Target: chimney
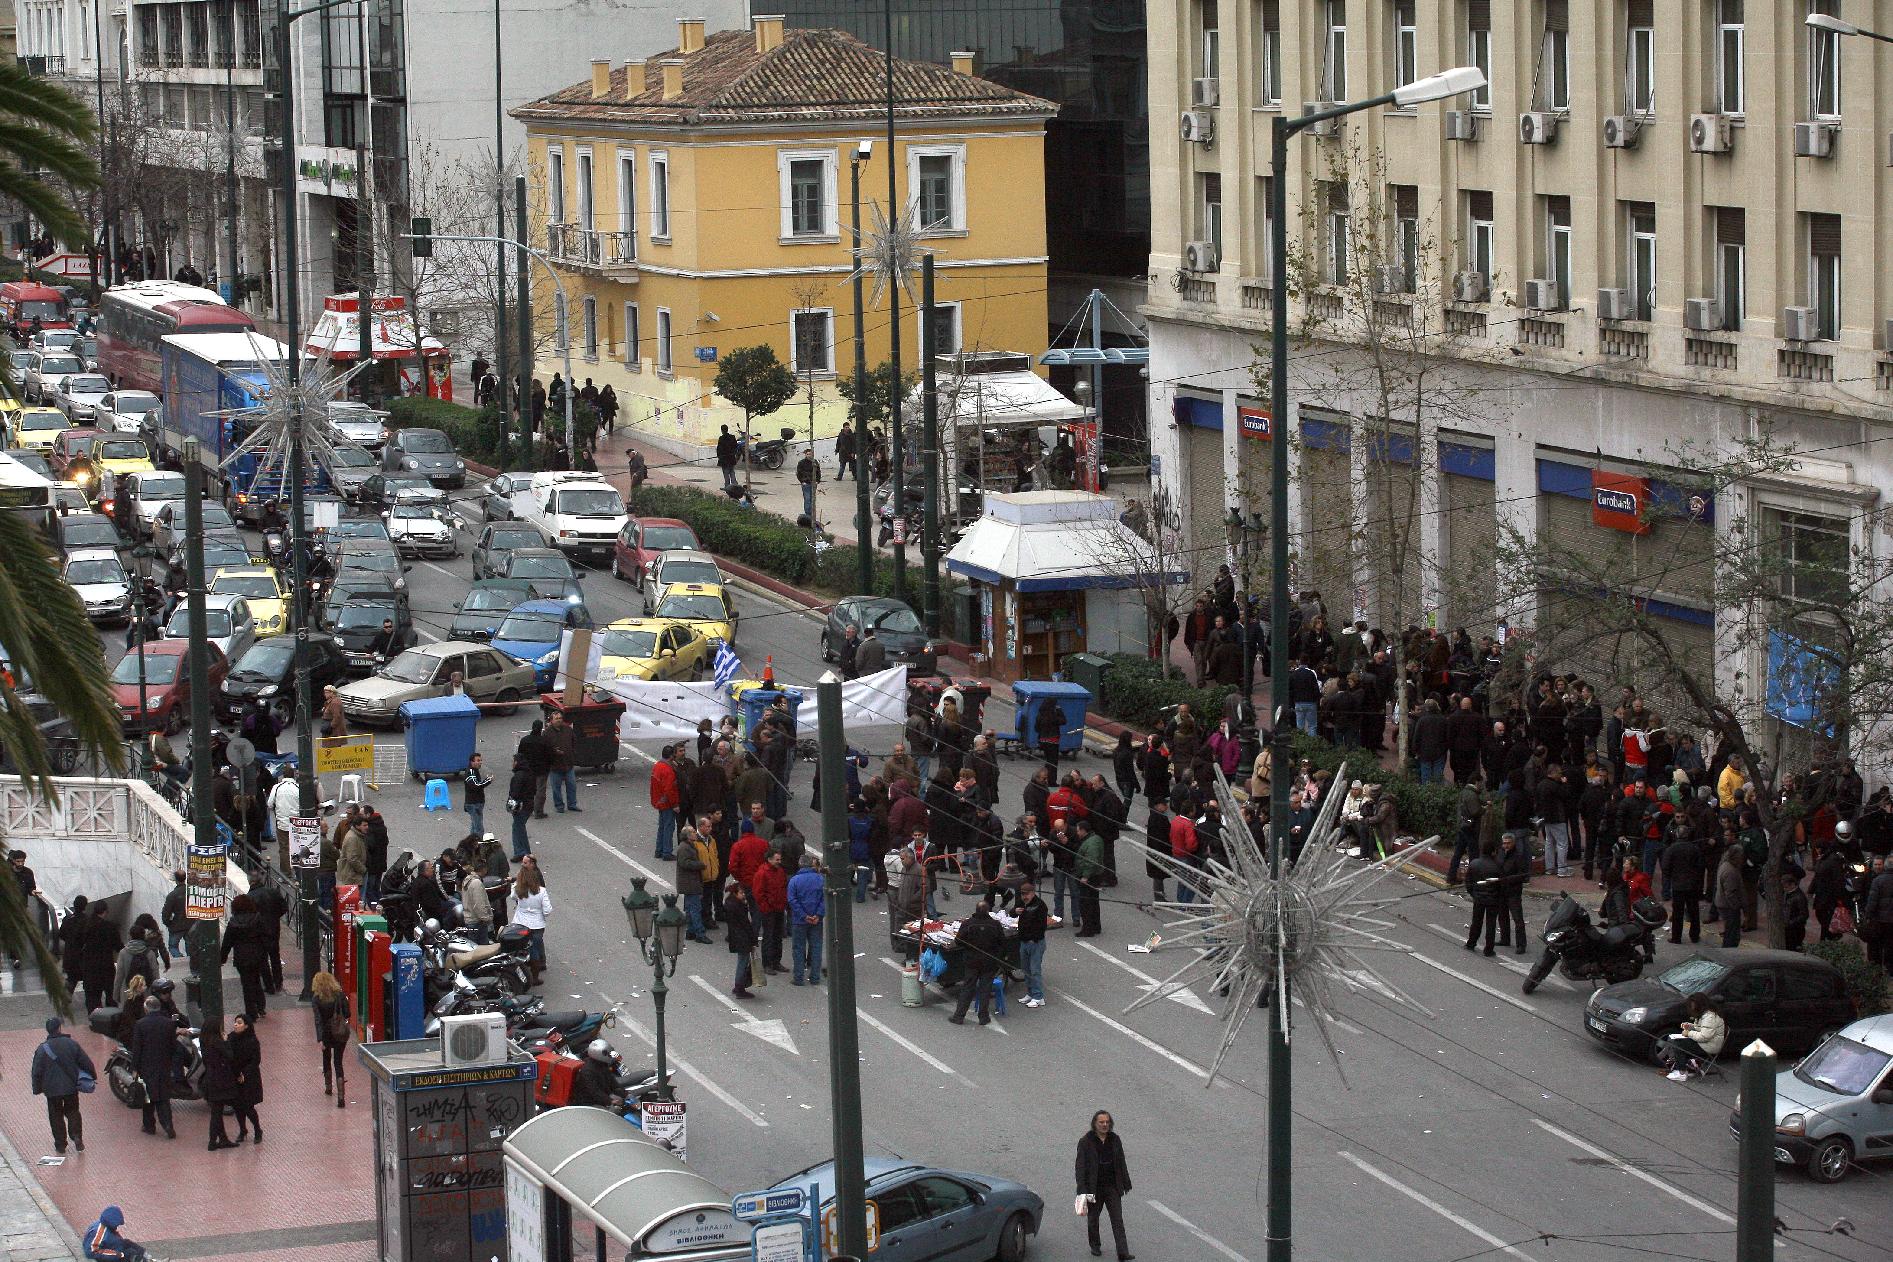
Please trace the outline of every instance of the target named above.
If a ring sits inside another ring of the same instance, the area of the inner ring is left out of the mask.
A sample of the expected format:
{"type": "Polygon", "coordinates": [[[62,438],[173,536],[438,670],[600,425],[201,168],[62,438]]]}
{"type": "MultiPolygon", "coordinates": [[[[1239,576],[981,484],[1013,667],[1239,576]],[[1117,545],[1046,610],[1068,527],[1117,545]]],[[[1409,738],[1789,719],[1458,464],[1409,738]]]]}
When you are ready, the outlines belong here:
{"type": "Polygon", "coordinates": [[[634,59],[626,63],[626,86],[625,97],[627,101],[634,100],[646,90],[646,63],[644,59],[634,59]]]}
{"type": "Polygon", "coordinates": [[[784,17],[780,15],[759,15],[752,18],[757,53],[764,54],[782,46],[784,34],[784,17]]]}
{"type": "Polygon", "coordinates": [[[975,55],[974,51],[958,50],[950,53],[951,66],[954,73],[967,76],[973,76],[975,55]]]}
{"type": "Polygon", "coordinates": [[[700,18],[679,19],[679,53],[686,55],[693,54],[702,50],[705,43],[705,20],[700,18]]]}
{"type": "Polygon", "coordinates": [[[607,59],[593,59],[591,63],[591,97],[595,100],[606,99],[610,93],[611,62],[607,59]]]}
{"type": "Polygon", "coordinates": [[[662,100],[675,100],[683,94],[684,60],[673,58],[660,62],[663,77],[662,100]]]}

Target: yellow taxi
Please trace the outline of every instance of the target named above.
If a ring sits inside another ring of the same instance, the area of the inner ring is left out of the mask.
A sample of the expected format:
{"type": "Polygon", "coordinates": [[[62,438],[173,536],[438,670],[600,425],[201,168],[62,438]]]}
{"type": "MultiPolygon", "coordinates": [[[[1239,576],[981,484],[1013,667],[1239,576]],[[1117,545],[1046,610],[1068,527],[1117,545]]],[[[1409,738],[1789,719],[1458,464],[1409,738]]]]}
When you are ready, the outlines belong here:
{"type": "Polygon", "coordinates": [[[217,570],[209,585],[209,593],[216,595],[239,595],[245,597],[253,615],[257,636],[261,638],[283,634],[287,631],[289,592],[273,568],[260,566],[228,566],[217,570]]]}
{"type": "Polygon", "coordinates": [[[0,390],[0,432],[11,436],[16,422],[22,411],[24,405],[17,399],[0,390]]]}
{"type": "Polygon", "coordinates": [[[705,677],[713,666],[713,650],[701,630],[689,623],[667,618],[621,618],[599,633],[601,653],[600,678],[670,681],[681,680],[697,681],[705,677]]]}
{"type": "Polygon", "coordinates": [[[57,436],[71,427],[64,414],[55,408],[34,406],[25,408],[9,423],[13,439],[12,445],[19,448],[50,452],[57,436]]]}
{"type": "Polygon", "coordinates": [[[653,617],[692,623],[713,645],[726,643],[735,649],[738,626],[738,615],[733,600],[722,585],[703,583],[674,583],[665,587],[653,610],[653,617]]]}
{"type": "Polygon", "coordinates": [[[88,453],[89,461],[101,471],[102,481],[109,483],[120,474],[139,472],[156,472],[156,467],[143,440],[137,437],[107,434],[103,434],[92,440],[88,453]]]}

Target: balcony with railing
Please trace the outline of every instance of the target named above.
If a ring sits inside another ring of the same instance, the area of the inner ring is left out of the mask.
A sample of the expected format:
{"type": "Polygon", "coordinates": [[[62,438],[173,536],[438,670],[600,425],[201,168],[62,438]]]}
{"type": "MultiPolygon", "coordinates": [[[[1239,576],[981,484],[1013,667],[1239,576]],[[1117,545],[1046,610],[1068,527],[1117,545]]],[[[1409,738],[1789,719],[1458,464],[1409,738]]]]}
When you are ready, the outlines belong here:
{"type": "Polygon", "coordinates": [[[624,279],[635,279],[638,262],[637,233],[630,231],[601,232],[572,223],[554,223],[546,227],[547,253],[554,262],[567,267],[595,272],[624,279]]]}

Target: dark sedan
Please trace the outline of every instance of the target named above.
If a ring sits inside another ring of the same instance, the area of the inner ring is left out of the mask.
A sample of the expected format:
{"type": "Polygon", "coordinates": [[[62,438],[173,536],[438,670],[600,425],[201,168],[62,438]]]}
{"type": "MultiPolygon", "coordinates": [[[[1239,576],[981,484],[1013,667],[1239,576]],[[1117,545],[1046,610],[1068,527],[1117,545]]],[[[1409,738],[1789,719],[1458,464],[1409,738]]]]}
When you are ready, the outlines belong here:
{"type": "Polygon", "coordinates": [[[343,654],[346,675],[352,680],[368,675],[419,641],[405,600],[355,598],[338,608],[329,628],[343,654]],[[383,642],[384,624],[392,622],[392,646],[383,642]]]}
{"type": "Polygon", "coordinates": [[[530,585],[526,580],[504,579],[484,579],[476,582],[459,605],[450,629],[449,639],[489,641],[500,625],[514,609],[533,599],[530,585]]]}
{"type": "Polygon", "coordinates": [[[404,490],[431,490],[436,489],[428,477],[417,473],[375,473],[362,483],[356,502],[362,507],[377,513],[391,508],[398,494],[404,490]]]}
{"type": "Polygon", "coordinates": [[[535,597],[581,599],[583,595],[581,585],[569,559],[557,549],[534,547],[516,549],[507,554],[504,567],[495,577],[527,580],[535,597]]]}
{"type": "Polygon", "coordinates": [[[1595,1039],[1628,1055],[1653,1060],[1664,1037],[1681,1029],[1689,996],[1701,994],[1728,1025],[1724,1052],[1736,1052],[1758,1037],[1779,1051],[1809,1048],[1853,1019],[1854,1013],[1841,973],[1831,963],[1800,953],[1784,951],[1704,949],[1655,976],[1614,984],[1594,992],[1585,1009],[1585,1030],[1595,1039]]]}
{"type": "Polygon", "coordinates": [[[498,522],[484,526],[472,554],[474,579],[497,578],[503,574],[509,553],[524,548],[545,549],[545,538],[536,526],[522,522],[498,522]]]}
{"type": "Polygon", "coordinates": [[[838,601],[830,608],[821,637],[822,656],[825,661],[836,661],[848,628],[854,627],[859,638],[865,638],[871,628],[884,647],[890,661],[911,660],[927,644],[927,637],[919,618],[906,603],[888,598],[851,596],[838,601]]]}
{"type": "MultiPolygon", "coordinates": [[[[877,1206],[879,1235],[873,1257],[879,1262],[923,1262],[928,1259],[996,1259],[1000,1262],[1023,1262],[1032,1236],[1038,1233],[1044,1208],[1042,1198],[1014,1180],[871,1157],[865,1161],[866,1195],[877,1206]]],[[[776,1189],[806,1189],[814,1185],[825,1207],[833,1202],[835,1183],[833,1162],[823,1162],[777,1182],[776,1189]]]]}
{"type": "MultiPolygon", "coordinates": [[[[234,662],[215,700],[217,715],[227,721],[235,721],[252,701],[264,700],[281,719],[293,712],[295,642],[288,636],[277,636],[257,641],[234,662]]],[[[319,706],[324,685],[343,683],[347,678],[341,651],[331,636],[311,631],[307,639],[311,695],[319,706]]]]}

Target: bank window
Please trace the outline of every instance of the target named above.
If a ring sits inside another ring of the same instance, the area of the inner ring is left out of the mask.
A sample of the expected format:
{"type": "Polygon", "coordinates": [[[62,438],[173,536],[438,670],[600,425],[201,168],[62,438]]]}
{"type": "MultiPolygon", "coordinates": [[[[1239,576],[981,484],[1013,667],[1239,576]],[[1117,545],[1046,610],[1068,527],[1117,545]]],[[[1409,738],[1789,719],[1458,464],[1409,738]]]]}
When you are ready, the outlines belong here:
{"type": "Polygon", "coordinates": [[[660,307],[657,311],[656,338],[656,368],[659,373],[670,374],[674,368],[672,341],[672,315],[668,309],[660,307]]]}
{"type": "Polygon", "coordinates": [[[1466,260],[1468,268],[1484,277],[1489,287],[1494,274],[1495,240],[1493,214],[1493,196],[1489,190],[1466,190],[1466,196],[1468,226],[1466,260]]]}
{"type": "Polygon", "coordinates": [[[917,223],[925,231],[956,231],[965,229],[964,188],[964,149],[959,146],[909,149],[909,179],[915,201],[917,223]]]}
{"type": "Polygon", "coordinates": [[[1770,509],[1765,516],[1779,554],[1780,594],[1785,598],[1829,605],[1847,604],[1850,564],[1849,522],[1846,518],[1770,509]]]}
{"type": "Polygon", "coordinates": [[[1260,70],[1259,97],[1264,104],[1279,106],[1282,97],[1281,38],[1279,0],[1261,0],[1260,45],[1258,61],[1260,70]]]}
{"type": "Polygon", "coordinates": [[[833,372],[832,308],[795,310],[791,313],[792,353],[792,371],[798,374],[829,374],[833,372]]]}
{"type": "Polygon", "coordinates": [[[1840,330],[1841,272],[1841,221],[1839,215],[1810,213],[1805,215],[1808,244],[1808,303],[1816,311],[1817,337],[1830,340],[1837,338],[1840,330]]]}
{"type": "Polygon", "coordinates": [[[1739,115],[1745,113],[1745,82],[1744,78],[1745,26],[1744,0],[1719,0],[1716,67],[1718,88],[1718,110],[1724,114],[1739,115]]]}
{"type": "Polygon", "coordinates": [[[670,206],[668,180],[668,156],[663,153],[651,153],[648,162],[651,190],[652,235],[654,239],[668,240],[671,235],[670,206]]]}
{"type": "Polygon", "coordinates": [[[1347,90],[1347,33],[1345,0],[1317,0],[1323,5],[1325,29],[1323,53],[1322,98],[1323,102],[1338,102],[1345,99],[1347,90]]]}
{"type": "Polygon", "coordinates": [[[1393,210],[1393,231],[1394,261],[1399,270],[1401,292],[1416,293],[1420,262],[1419,198],[1417,185],[1395,185],[1390,187],[1393,210]]]}
{"type": "Polygon", "coordinates": [[[1625,81],[1625,105],[1627,112],[1640,115],[1653,113],[1655,88],[1654,75],[1654,23],[1653,0],[1627,0],[1626,8],[1627,18],[1625,81]]]}
{"type": "Polygon", "coordinates": [[[1628,273],[1626,277],[1633,301],[1634,319],[1646,321],[1654,317],[1657,250],[1655,208],[1647,203],[1627,203],[1625,209],[1628,238],[1628,273]]]}
{"type": "Polygon", "coordinates": [[[1350,244],[1350,222],[1348,189],[1344,183],[1337,181],[1327,184],[1326,209],[1324,218],[1326,282],[1333,285],[1344,285],[1349,277],[1350,244]]]}
{"type": "Polygon", "coordinates": [[[1492,49],[1491,30],[1491,0],[1466,0],[1466,63],[1478,68],[1486,81],[1470,95],[1474,109],[1489,110],[1491,106],[1492,49]]]}
{"type": "Polygon", "coordinates": [[[1533,95],[1543,109],[1560,112],[1569,111],[1571,87],[1568,0],[1544,0],[1544,23],[1533,95]]]}
{"type": "Polygon", "coordinates": [[[1216,173],[1202,173],[1197,176],[1198,188],[1198,224],[1197,239],[1210,242],[1214,249],[1217,268],[1210,270],[1219,270],[1223,254],[1222,207],[1221,177],[1216,173]]]}
{"type": "Polygon", "coordinates": [[[1716,292],[1723,328],[1730,331],[1740,331],[1745,315],[1746,288],[1745,277],[1745,213],[1742,208],[1715,207],[1715,238],[1716,292]]]}
{"type": "Polygon", "coordinates": [[[1397,87],[1413,83],[1418,77],[1418,50],[1416,0],[1391,0],[1393,38],[1391,57],[1392,84],[1397,87]]]}
{"type": "Polygon", "coordinates": [[[641,371],[642,365],[641,325],[639,304],[627,301],[624,305],[625,350],[626,363],[634,371],[641,371]]]}
{"type": "Polygon", "coordinates": [[[1573,257],[1573,235],[1570,200],[1567,196],[1549,196],[1544,199],[1546,231],[1546,259],[1548,275],[1555,289],[1558,309],[1569,309],[1571,297],[1573,257]]]}
{"type": "MultiPolygon", "coordinates": [[[[1840,66],[1842,37],[1834,31],[1809,26],[1809,94],[1811,111],[1816,118],[1839,118],[1842,108],[1840,66]]],[[[1839,17],[1839,0],[1809,0],[1808,13],[1839,17]]]]}

